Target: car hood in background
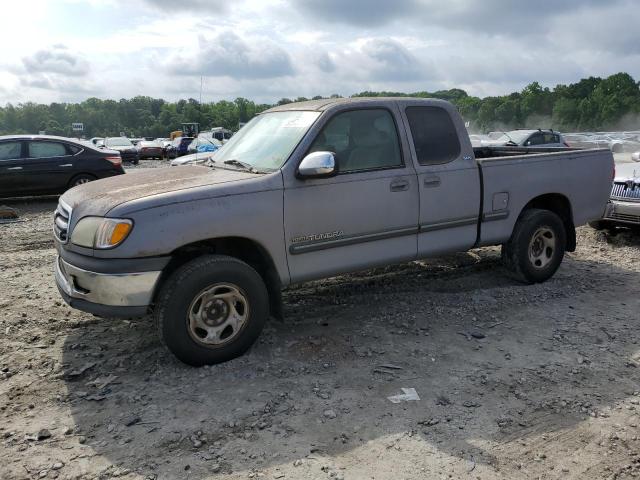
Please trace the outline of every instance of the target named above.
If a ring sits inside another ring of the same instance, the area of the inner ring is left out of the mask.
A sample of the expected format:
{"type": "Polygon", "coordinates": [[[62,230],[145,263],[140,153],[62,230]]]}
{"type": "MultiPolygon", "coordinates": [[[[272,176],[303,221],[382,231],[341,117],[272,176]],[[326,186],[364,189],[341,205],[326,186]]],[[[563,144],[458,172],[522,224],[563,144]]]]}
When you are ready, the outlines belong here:
{"type": "Polygon", "coordinates": [[[195,153],[180,157],[171,161],[170,164],[172,166],[177,166],[196,163],[197,162],[205,161],[213,157],[216,151],[211,152],[195,153]]]}
{"type": "Polygon", "coordinates": [[[616,166],[615,182],[624,182],[628,180],[634,180],[635,178],[636,183],[640,183],[640,166],[636,163],[617,163],[616,166]]]}
{"type": "Polygon", "coordinates": [[[110,147],[106,147],[106,148],[111,150],[115,150],[119,152],[133,151],[137,151],[136,150],[135,146],[114,146],[110,147]]]}
{"type": "Polygon", "coordinates": [[[68,191],[60,199],[73,209],[72,218],[76,220],[86,215],[104,216],[112,209],[125,203],[188,189],[218,185],[245,180],[260,178],[262,175],[236,170],[213,169],[209,167],[193,166],[187,166],[180,168],[159,168],[147,169],[92,182],[76,187],[68,191]]]}

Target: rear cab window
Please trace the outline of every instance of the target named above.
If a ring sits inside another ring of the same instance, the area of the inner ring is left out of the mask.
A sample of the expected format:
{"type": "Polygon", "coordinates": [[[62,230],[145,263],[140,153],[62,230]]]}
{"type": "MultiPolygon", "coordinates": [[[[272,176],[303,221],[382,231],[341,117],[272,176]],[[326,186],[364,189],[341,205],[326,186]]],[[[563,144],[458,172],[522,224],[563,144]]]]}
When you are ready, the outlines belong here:
{"type": "Polygon", "coordinates": [[[418,163],[423,166],[446,164],[458,158],[461,152],[461,147],[457,130],[448,112],[443,108],[431,106],[414,106],[405,108],[418,163]]]}

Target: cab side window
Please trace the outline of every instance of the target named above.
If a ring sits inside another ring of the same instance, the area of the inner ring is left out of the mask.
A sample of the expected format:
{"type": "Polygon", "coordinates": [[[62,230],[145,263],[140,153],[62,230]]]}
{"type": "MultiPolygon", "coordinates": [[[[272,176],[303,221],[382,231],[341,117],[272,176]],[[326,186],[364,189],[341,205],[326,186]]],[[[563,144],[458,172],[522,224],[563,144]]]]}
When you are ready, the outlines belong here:
{"type": "Polygon", "coordinates": [[[40,141],[42,142],[29,142],[28,147],[28,158],[43,158],[64,156],[68,154],[64,144],[55,142],[40,141]]]}
{"type": "Polygon", "coordinates": [[[338,114],[329,121],[318,135],[311,147],[310,152],[321,151],[329,151],[334,153],[339,172],[344,173],[369,170],[402,167],[403,163],[396,126],[391,113],[385,109],[367,109],[350,111],[338,114]]]}
{"type": "Polygon", "coordinates": [[[0,143],[0,161],[5,160],[10,160],[17,159],[21,158],[22,142],[16,141],[9,141],[0,143]]]}
{"type": "Polygon", "coordinates": [[[546,143],[545,140],[544,135],[541,133],[534,133],[529,139],[526,143],[525,145],[528,146],[542,145],[546,143]]]}
{"type": "Polygon", "coordinates": [[[407,107],[405,111],[407,116],[417,158],[419,164],[425,166],[449,163],[459,157],[461,150],[458,134],[449,113],[440,107],[424,106],[426,107],[407,107]]]}

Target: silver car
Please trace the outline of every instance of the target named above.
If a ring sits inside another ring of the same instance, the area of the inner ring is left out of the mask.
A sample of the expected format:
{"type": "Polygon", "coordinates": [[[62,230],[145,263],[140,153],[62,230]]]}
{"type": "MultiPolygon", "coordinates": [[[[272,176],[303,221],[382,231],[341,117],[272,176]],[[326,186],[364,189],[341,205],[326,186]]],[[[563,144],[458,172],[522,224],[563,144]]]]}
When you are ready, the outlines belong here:
{"type": "Polygon", "coordinates": [[[541,147],[558,148],[569,147],[562,135],[558,132],[551,130],[544,130],[540,129],[532,130],[527,130],[523,129],[504,132],[497,138],[492,138],[497,132],[490,132],[488,140],[481,141],[481,146],[503,146],[536,147],[541,147]]]}
{"type": "Polygon", "coordinates": [[[590,226],[598,230],[613,227],[618,225],[623,226],[632,226],[636,227],[640,226],[640,166],[630,163],[616,165],[616,173],[612,189],[610,200],[606,207],[604,215],[602,219],[594,222],[590,222],[590,226]]]}

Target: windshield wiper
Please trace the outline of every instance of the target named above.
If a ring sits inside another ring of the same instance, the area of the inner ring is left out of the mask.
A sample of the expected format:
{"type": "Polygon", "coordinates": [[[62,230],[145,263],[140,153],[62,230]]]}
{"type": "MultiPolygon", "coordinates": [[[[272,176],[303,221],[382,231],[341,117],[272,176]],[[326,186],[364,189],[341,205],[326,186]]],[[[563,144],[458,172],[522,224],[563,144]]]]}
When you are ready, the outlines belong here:
{"type": "Polygon", "coordinates": [[[241,161],[236,159],[230,159],[223,162],[226,165],[232,165],[240,167],[250,172],[251,173],[263,173],[255,168],[254,166],[246,162],[241,161]]]}

